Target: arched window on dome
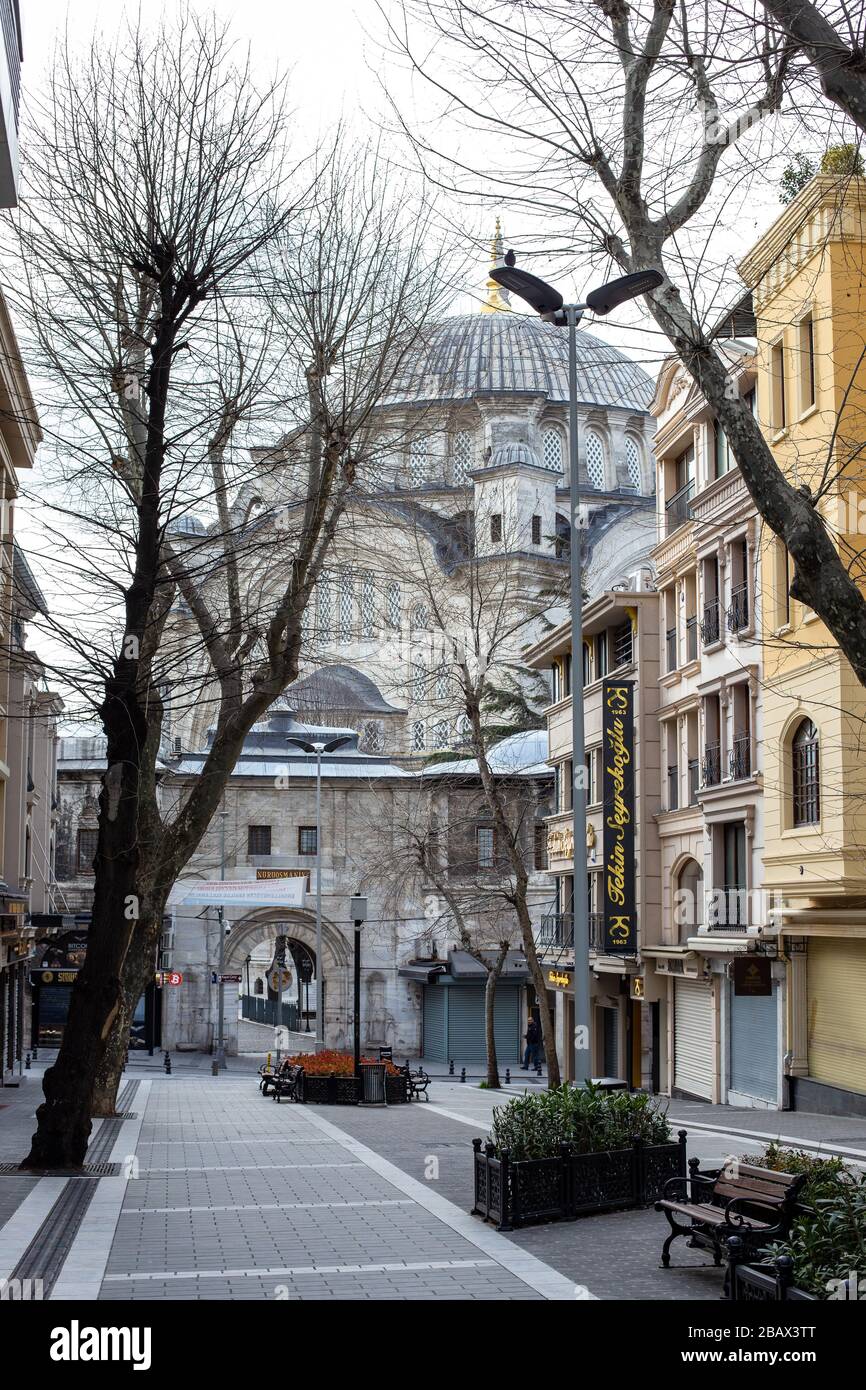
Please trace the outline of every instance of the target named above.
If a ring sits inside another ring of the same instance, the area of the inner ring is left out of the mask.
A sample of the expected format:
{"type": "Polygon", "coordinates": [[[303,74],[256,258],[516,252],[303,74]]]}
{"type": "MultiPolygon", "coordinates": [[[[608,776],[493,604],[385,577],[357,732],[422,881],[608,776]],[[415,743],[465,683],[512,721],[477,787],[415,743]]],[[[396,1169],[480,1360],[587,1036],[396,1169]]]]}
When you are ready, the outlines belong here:
{"type": "Polygon", "coordinates": [[[320,576],[318,586],[318,627],[319,635],[324,637],[330,635],[332,623],[333,610],[332,605],[331,577],[329,571],[323,570],[320,576]]]}
{"type": "Polygon", "coordinates": [[[641,458],[637,443],[633,437],[627,435],[625,443],[625,455],[629,481],[630,486],[637,492],[642,492],[642,481],[641,458]]]}
{"type": "Polygon", "coordinates": [[[605,464],[604,447],[601,437],[594,430],[588,430],[585,437],[585,454],[587,478],[592,487],[602,490],[605,484],[605,464]]]}
{"type": "Polygon", "coordinates": [[[410,482],[414,486],[423,486],[427,480],[428,450],[428,437],[424,435],[415,435],[410,442],[409,463],[410,482]]]}
{"type": "Polygon", "coordinates": [[[429,625],[429,615],[427,607],[423,601],[418,601],[412,605],[411,614],[411,629],[422,631],[427,629],[429,625]]]}
{"type": "Polygon", "coordinates": [[[472,729],[471,723],[468,716],[464,714],[458,717],[456,728],[459,739],[463,742],[468,742],[471,735],[472,729]]]}
{"type": "Polygon", "coordinates": [[[446,720],[436,720],[433,725],[433,745],[435,749],[446,749],[448,746],[448,724],[446,720]]]}
{"type": "Polygon", "coordinates": [[[454,486],[465,486],[469,481],[469,475],[474,463],[474,443],[472,433],[467,430],[459,430],[454,437],[454,444],[452,474],[454,486]]]}
{"type": "Polygon", "coordinates": [[[417,752],[424,751],[426,744],[426,733],[423,721],[415,721],[412,725],[411,733],[412,737],[412,751],[417,752]]]}
{"type": "Polygon", "coordinates": [[[426,693],[426,672],[424,664],[420,662],[416,662],[413,667],[413,680],[412,684],[413,700],[416,704],[424,701],[426,693]]]}
{"type": "Polygon", "coordinates": [[[544,429],[542,436],[542,460],[544,467],[552,471],[562,473],[563,469],[563,438],[559,429],[551,426],[544,429]]]}
{"type": "Polygon", "coordinates": [[[363,573],[361,592],[361,637],[370,638],[374,635],[375,625],[375,575],[370,571],[363,573]]]}
{"type": "Polygon", "coordinates": [[[386,595],[386,621],[392,629],[399,630],[401,625],[401,594],[399,582],[393,581],[388,584],[386,595]]]}

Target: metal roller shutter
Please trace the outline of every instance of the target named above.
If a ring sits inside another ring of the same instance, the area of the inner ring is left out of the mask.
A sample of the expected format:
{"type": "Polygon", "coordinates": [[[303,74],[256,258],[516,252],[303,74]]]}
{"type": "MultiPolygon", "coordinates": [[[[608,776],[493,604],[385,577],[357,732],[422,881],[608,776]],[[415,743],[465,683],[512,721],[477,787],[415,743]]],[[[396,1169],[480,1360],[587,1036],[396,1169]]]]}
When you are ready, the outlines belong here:
{"type": "MultiPolygon", "coordinates": [[[[458,1062],[483,1062],[486,1058],[484,1018],[484,984],[471,982],[449,987],[448,1030],[448,1057],[458,1062]]],[[[500,983],[496,990],[494,1006],[494,1028],[498,1064],[511,1065],[520,1060],[519,989],[512,985],[500,983]]]]}
{"type": "Polygon", "coordinates": [[[730,1089],[746,1096],[778,1102],[778,1064],[779,1056],[777,990],[775,986],[771,995],[753,997],[736,995],[732,983],[730,989],[730,1089]]]}
{"type": "Polygon", "coordinates": [[[714,1074],[713,1025],[713,999],[711,987],[699,981],[677,980],[675,990],[674,1088],[688,1094],[712,1100],[714,1074]]]}
{"type": "Polygon", "coordinates": [[[807,971],[809,1033],[809,1072],[814,1079],[848,1089],[866,1093],[866,940],[812,937],[808,942],[807,971]]]}
{"type": "Polygon", "coordinates": [[[435,985],[425,985],[423,992],[423,1055],[426,1060],[442,1062],[448,1060],[446,1053],[446,989],[435,985]]]}

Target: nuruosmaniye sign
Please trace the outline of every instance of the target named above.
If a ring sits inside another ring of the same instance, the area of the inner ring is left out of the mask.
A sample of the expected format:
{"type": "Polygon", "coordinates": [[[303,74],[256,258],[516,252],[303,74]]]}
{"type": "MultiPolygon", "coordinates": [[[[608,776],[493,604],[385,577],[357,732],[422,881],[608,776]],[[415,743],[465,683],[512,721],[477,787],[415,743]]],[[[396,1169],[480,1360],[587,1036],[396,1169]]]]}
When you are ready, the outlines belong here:
{"type": "Polygon", "coordinates": [[[606,680],[603,685],[603,870],[602,879],[604,948],[607,953],[633,954],[637,949],[634,844],[635,806],[634,771],[634,722],[633,683],[606,680]]]}

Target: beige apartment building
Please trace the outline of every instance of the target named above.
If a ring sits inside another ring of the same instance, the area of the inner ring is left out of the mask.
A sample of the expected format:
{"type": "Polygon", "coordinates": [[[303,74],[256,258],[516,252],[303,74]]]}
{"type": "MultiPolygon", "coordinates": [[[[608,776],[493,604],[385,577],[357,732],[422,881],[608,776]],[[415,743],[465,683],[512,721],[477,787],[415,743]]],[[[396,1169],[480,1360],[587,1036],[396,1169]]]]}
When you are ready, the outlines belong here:
{"type": "MultiPolygon", "coordinates": [[[[735,1105],[775,1107],[781,1103],[786,970],[779,959],[763,888],[763,712],[759,518],[725,439],[703,397],[677,359],[671,357],[662,367],[652,408],[656,421],[658,542],[652,553],[659,593],[661,805],[657,820],[661,851],[661,938],[648,949],[665,1003],[668,1066],[662,1080],[662,1090],[735,1105]]],[[[730,385],[756,409],[755,341],[752,335],[751,304],[747,297],[719,329],[729,335],[716,344],[728,365],[730,385]]]]}
{"type": "Polygon", "coordinates": [[[657,1087],[667,1062],[660,1006],[667,984],[645,965],[644,947],[660,942],[660,860],[657,822],[660,774],[658,709],[659,675],[658,596],[651,589],[608,590],[584,606],[582,664],[573,672],[570,623],[559,626],[529,650],[525,658],[530,667],[550,673],[553,700],[548,710],[549,758],[555,773],[555,811],[546,821],[549,869],[555,880],[555,898],[540,924],[536,939],[548,983],[548,1007],[553,1011],[560,1062],[565,1078],[573,1077],[574,892],[585,891],[589,904],[593,1075],[627,1079],[635,1086],[657,1087]],[[634,686],[635,853],[638,934],[635,952],[628,955],[605,952],[602,911],[603,766],[602,695],[605,677],[634,686]],[[582,679],[585,706],[587,878],[584,885],[575,884],[572,795],[572,676],[582,679]]]}

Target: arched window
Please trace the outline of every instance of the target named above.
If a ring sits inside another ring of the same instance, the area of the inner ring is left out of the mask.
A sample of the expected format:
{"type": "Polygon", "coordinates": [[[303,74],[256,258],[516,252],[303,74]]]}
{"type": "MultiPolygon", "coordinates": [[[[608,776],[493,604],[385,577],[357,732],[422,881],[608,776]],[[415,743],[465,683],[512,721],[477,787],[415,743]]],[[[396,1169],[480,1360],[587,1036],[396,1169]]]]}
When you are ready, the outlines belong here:
{"type": "Polygon", "coordinates": [[[414,603],[411,614],[411,626],[413,630],[426,630],[429,624],[429,616],[427,607],[422,601],[414,603]]]}
{"type": "Polygon", "coordinates": [[[561,473],[563,469],[563,443],[562,436],[559,430],[553,427],[548,427],[542,432],[542,459],[544,467],[552,471],[561,473]]]}
{"type": "Polygon", "coordinates": [[[413,486],[423,486],[427,479],[428,441],[426,434],[413,437],[410,443],[409,464],[410,480],[413,486]]]}
{"type": "Polygon", "coordinates": [[[400,586],[398,582],[394,581],[388,585],[386,593],[386,619],[389,626],[394,629],[399,630],[401,623],[401,603],[400,586]]]}
{"type": "Polygon", "coordinates": [[[415,721],[412,726],[412,751],[418,752],[424,751],[426,743],[425,732],[425,727],[423,721],[415,721]]]}
{"type": "Polygon", "coordinates": [[[437,669],[436,676],[435,695],[437,700],[444,700],[448,699],[450,695],[451,675],[450,669],[447,663],[442,662],[437,669]]]}
{"type": "Polygon", "coordinates": [[[474,444],[472,434],[466,430],[461,430],[455,435],[454,442],[453,481],[456,486],[465,486],[469,480],[469,474],[474,464],[474,444]]]}
{"type": "Polygon", "coordinates": [[[457,721],[457,732],[459,737],[462,742],[467,742],[471,735],[471,723],[468,716],[464,714],[459,717],[457,721]]]}
{"type": "Polygon", "coordinates": [[[601,438],[595,431],[589,430],[586,435],[585,442],[585,453],[587,477],[590,485],[598,489],[603,489],[605,481],[604,448],[601,438]]]}
{"type": "Polygon", "coordinates": [[[414,702],[419,703],[423,701],[425,697],[426,687],[426,672],[423,663],[418,662],[413,667],[413,698],[414,702]]]}
{"type": "Polygon", "coordinates": [[[433,745],[435,749],[444,749],[448,747],[448,723],[444,720],[436,720],[433,726],[433,745]]]}
{"type": "Polygon", "coordinates": [[[353,578],[350,570],[344,570],[340,578],[339,603],[338,638],[341,643],[350,643],[352,636],[353,604],[353,578]]]}
{"type": "Polygon", "coordinates": [[[625,455],[630,485],[639,493],[642,489],[641,462],[639,449],[635,440],[627,435],[625,445],[625,455]]]}
{"type": "Polygon", "coordinates": [[[704,920],[704,894],[702,869],[694,859],[688,859],[680,870],[676,882],[674,904],[674,920],[679,929],[680,941],[695,933],[704,920]]]}
{"type": "Polygon", "coordinates": [[[361,597],[361,636],[368,639],[374,635],[375,623],[375,575],[371,572],[365,572],[362,578],[361,597]]]}
{"type": "Polygon", "coordinates": [[[364,750],[370,752],[380,752],[384,745],[383,721],[371,720],[364,723],[361,744],[364,750]]]}
{"type": "Polygon", "coordinates": [[[332,602],[331,579],[329,571],[322,571],[319,579],[318,590],[318,628],[321,636],[330,635],[332,620],[332,602]]]}
{"type": "Polygon", "coordinates": [[[820,777],[818,731],[812,719],[805,718],[798,725],[792,738],[792,766],[793,822],[794,826],[817,824],[820,816],[820,777]]]}
{"type": "Polygon", "coordinates": [[[254,983],[254,995],[261,995],[264,993],[263,982],[261,978],[257,978],[254,983]]]}

